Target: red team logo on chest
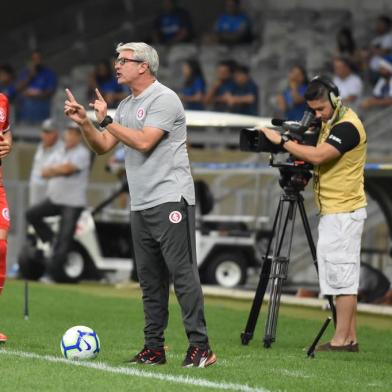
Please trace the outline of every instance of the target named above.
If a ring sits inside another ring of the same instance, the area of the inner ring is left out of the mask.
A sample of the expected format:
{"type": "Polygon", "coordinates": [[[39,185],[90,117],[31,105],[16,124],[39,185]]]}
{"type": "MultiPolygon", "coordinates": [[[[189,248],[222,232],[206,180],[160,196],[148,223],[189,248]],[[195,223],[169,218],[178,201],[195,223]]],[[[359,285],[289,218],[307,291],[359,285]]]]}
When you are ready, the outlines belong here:
{"type": "Polygon", "coordinates": [[[178,211],[172,211],[169,215],[169,221],[172,223],[176,223],[174,224],[181,222],[182,218],[182,214],[178,211]]]}
{"type": "Polygon", "coordinates": [[[137,111],[136,116],[138,120],[142,120],[143,119],[145,115],[145,111],[144,108],[139,108],[137,111]]]}

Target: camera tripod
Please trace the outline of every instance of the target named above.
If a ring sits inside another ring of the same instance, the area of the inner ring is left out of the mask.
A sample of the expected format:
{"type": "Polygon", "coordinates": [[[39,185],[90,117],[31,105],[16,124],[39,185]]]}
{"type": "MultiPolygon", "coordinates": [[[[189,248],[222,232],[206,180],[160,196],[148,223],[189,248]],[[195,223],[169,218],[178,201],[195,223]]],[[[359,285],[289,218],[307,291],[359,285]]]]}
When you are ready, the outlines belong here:
{"type": "MultiPolygon", "coordinates": [[[[280,184],[283,190],[275,216],[272,230],[272,234],[268,244],[258,284],[245,330],[241,335],[241,341],[243,345],[247,345],[252,338],[269,280],[271,280],[270,297],[268,307],[268,311],[263,342],[265,348],[270,348],[276,337],[276,332],[282,287],[283,283],[287,278],[297,207],[299,210],[312,257],[316,269],[318,272],[316,249],[312,236],[304,205],[304,200],[301,192],[305,187],[311,177],[311,173],[306,170],[295,172],[295,170],[287,168],[280,168],[281,173],[280,184]],[[282,250],[287,229],[288,229],[288,241],[286,241],[285,254],[282,256],[282,250]],[[272,255],[269,254],[273,243],[273,248],[272,255]]],[[[332,297],[328,297],[328,301],[336,324],[336,312],[332,297]]]]}

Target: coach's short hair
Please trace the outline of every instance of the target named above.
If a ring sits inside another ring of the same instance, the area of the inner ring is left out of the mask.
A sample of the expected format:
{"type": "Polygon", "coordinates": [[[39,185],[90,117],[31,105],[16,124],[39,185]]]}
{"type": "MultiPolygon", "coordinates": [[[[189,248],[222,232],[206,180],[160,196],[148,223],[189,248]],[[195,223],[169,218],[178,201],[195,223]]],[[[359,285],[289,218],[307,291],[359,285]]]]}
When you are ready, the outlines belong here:
{"type": "Polygon", "coordinates": [[[159,65],[159,57],[155,49],[149,45],[143,42],[131,42],[127,43],[121,43],[117,45],[116,51],[119,53],[124,50],[132,50],[134,53],[134,60],[140,60],[146,62],[149,66],[150,71],[152,75],[157,76],[159,65]]]}

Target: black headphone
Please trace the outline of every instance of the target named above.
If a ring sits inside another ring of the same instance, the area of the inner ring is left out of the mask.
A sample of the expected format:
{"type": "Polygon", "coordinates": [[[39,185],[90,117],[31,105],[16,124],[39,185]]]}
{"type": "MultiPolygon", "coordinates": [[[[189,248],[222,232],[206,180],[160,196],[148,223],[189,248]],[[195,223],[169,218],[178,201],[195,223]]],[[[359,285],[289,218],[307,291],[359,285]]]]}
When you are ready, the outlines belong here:
{"type": "Polygon", "coordinates": [[[341,97],[340,96],[338,87],[328,78],[323,76],[321,76],[317,75],[309,82],[312,83],[316,82],[321,84],[328,89],[328,97],[330,102],[333,109],[336,109],[341,101],[341,97]]]}

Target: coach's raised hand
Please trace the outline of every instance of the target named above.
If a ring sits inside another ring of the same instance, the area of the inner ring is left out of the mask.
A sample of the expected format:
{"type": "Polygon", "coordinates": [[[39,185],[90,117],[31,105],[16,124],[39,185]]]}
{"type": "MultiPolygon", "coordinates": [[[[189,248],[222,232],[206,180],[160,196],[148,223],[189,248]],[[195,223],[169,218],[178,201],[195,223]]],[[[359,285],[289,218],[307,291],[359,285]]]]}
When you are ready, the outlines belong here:
{"type": "Polygon", "coordinates": [[[95,91],[97,98],[94,102],[89,104],[89,106],[93,108],[95,112],[96,120],[97,118],[98,123],[101,123],[104,119],[107,114],[107,104],[103,97],[97,88],[96,87],[95,91]]]}
{"type": "Polygon", "coordinates": [[[67,100],[65,102],[64,111],[66,116],[67,116],[72,120],[78,124],[83,125],[88,119],[86,111],[84,107],[78,103],[72,93],[69,89],[65,90],[67,96],[67,100]]]}

